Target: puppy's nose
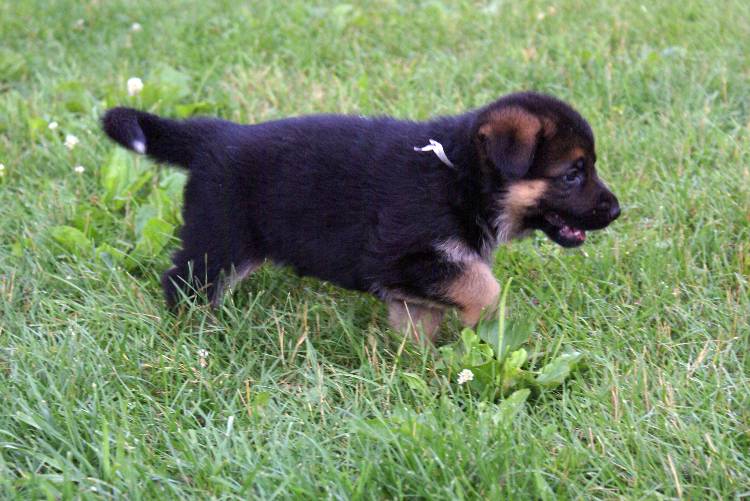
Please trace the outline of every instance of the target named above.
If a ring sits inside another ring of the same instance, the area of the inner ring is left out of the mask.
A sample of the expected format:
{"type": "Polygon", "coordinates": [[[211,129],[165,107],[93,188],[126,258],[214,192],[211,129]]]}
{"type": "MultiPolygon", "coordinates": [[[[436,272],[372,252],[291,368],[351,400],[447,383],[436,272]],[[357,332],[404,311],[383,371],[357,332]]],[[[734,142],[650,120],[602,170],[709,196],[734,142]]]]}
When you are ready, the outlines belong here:
{"type": "Polygon", "coordinates": [[[603,193],[596,208],[598,213],[603,213],[607,214],[610,221],[613,221],[619,217],[621,210],[618,201],[614,195],[608,192],[603,193]]]}

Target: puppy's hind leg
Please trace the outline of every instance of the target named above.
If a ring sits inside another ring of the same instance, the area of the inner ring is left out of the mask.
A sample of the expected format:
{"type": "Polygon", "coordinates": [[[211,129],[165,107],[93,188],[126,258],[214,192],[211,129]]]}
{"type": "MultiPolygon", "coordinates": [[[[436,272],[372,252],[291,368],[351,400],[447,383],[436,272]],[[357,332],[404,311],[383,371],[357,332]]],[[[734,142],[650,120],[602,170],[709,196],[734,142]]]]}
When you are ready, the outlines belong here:
{"type": "Polygon", "coordinates": [[[163,275],[162,284],[168,306],[173,309],[182,297],[192,297],[198,294],[205,295],[213,307],[218,306],[223,289],[228,280],[238,280],[253,271],[263,260],[252,258],[253,250],[241,235],[236,232],[228,225],[221,225],[221,219],[207,210],[200,214],[190,202],[190,198],[186,197],[185,224],[181,230],[182,248],[173,255],[174,266],[163,275]]]}
{"type": "Polygon", "coordinates": [[[193,296],[197,293],[205,294],[213,307],[218,306],[224,287],[235,283],[262,264],[264,253],[257,244],[259,237],[250,225],[250,217],[243,202],[243,184],[215,166],[205,165],[192,172],[185,187],[183,213],[184,225],[180,232],[183,247],[173,257],[174,266],[163,275],[162,284],[168,305],[173,308],[183,296],[193,296]]]}
{"type": "Polygon", "coordinates": [[[224,290],[228,287],[232,287],[258,268],[262,263],[263,259],[247,258],[240,260],[229,260],[217,259],[217,255],[206,252],[201,255],[197,254],[191,259],[183,249],[175,255],[174,260],[175,265],[162,275],[162,285],[168,306],[173,310],[183,296],[191,297],[199,293],[205,294],[212,307],[218,307],[224,290]]]}
{"type": "Polygon", "coordinates": [[[191,255],[185,250],[179,250],[173,258],[174,266],[163,274],[161,281],[168,307],[173,310],[183,297],[191,298],[200,293],[205,293],[212,301],[219,289],[219,283],[221,267],[214,264],[215,258],[207,253],[191,255]]]}
{"type": "Polygon", "coordinates": [[[217,283],[212,296],[209,296],[213,308],[218,308],[223,294],[227,289],[231,289],[262,265],[264,260],[249,257],[238,262],[233,262],[228,269],[223,269],[217,283]]]}

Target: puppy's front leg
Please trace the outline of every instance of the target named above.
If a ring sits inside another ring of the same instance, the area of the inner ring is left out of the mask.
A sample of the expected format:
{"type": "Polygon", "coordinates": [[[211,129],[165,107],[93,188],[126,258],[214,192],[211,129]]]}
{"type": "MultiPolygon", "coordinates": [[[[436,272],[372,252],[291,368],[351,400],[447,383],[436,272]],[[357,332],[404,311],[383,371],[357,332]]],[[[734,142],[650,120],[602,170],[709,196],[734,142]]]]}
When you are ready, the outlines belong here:
{"type": "Polygon", "coordinates": [[[500,290],[500,286],[494,277],[488,265],[480,260],[465,262],[461,271],[446,287],[446,298],[458,306],[463,323],[468,326],[473,326],[478,322],[482,313],[486,309],[491,313],[497,306],[497,302],[500,290]]]}
{"type": "Polygon", "coordinates": [[[444,314],[444,310],[401,300],[388,300],[389,317],[389,321],[393,329],[403,332],[411,332],[417,342],[434,342],[444,314]]]}

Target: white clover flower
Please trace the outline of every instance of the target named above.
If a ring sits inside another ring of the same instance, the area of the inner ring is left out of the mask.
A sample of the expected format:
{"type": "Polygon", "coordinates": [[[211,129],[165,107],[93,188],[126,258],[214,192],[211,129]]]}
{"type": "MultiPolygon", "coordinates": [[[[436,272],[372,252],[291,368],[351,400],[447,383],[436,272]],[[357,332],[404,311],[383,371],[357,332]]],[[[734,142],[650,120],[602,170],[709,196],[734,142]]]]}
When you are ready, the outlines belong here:
{"type": "Polygon", "coordinates": [[[75,173],[80,174],[82,174],[85,170],[84,166],[80,165],[76,165],[74,168],[75,173]]]}
{"type": "Polygon", "coordinates": [[[5,174],[5,165],[1,163],[0,164],[0,177],[3,177],[5,174]]]}
{"type": "Polygon", "coordinates": [[[79,142],[79,139],[75,136],[71,134],[67,134],[65,140],[64,145],[70,150],[74,149],[79,142]]]}
{"type": "Polygon", "coordinates": [[[539,12],[536,17],[539,21],[543,20],[546,16],[544,12],[539,12]]]}
{"type": "Polygon", "coordinates": [[[137,77],[133,77],[127,80],[127,91],[129,96],[134,96],[140,93],[144,89],[144,85],[141,79],[137,77]]]}
{"type": "Polygon", "coordinates": [[[459,385],[463,385],[465,383],[473,380],[474,376],[473,372],[469,369],[463,369],[458,375],[458,379],[457,381],[459,385]]]}
{"type": "Polygon", "coordinates": [[[53,131],[57,129],[59,125],[58,124],[56,121],[53,121],[48,124],[48,129],[53,131]]]}
{"type": "Polygon", "coordinates": [[[199,349],[198,351],[199,363],[200,366],[205,368],[208,365],[207,360],[209,354],[208,350],[204,349],[199,349]]]}
{"type": "Polygon", "coordinates": [[[137,22],[133,22],[131,26],[131,31],[134,32],[138,32],[142,31],[142,27],[140,23],[137,22]]]}

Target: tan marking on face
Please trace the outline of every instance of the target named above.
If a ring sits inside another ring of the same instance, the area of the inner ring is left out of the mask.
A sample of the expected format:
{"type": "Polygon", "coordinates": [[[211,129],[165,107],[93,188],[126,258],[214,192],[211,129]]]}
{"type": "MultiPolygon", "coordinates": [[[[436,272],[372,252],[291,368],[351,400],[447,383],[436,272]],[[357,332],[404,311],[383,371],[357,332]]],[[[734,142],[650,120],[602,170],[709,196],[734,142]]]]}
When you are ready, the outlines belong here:
{"type": "Polygon", "coordinates": [[[541,180],[527,180],[525,181],[518,181],[510,185],[503,199],[503,206],[500,223],[502,223],[504,232],[511,239],[522,226],[523,218],[527,213],[529,209],[535,207],[546,191],[548,186],[547,181],[541,180]]]}
{"type": "Polygon", "coordinates": [[[411,334],[412,339],[419,343],[434,342],[441,323],[443,318],[444,312],[443,308],[433,308],[405,301],[392,300],[388,302],[389,317],[389,322],[392,328],[401,332],[411,334]]]}
{"type": "Polygon", "coordinates": [[[517,181],[510,185],[507,191],[499,202],[502,208],[494,223],[497,233],[495,245],[506,242],[512,239],[524,236],[529,232],[523,232],[523,219],[528,213],[530,209],[536,206],[545,193],[548,187],[547,180],[530,180],[517,181]]]}
{"type": "Polygon", "coordinates": [[[547,180],[531,180],[517,181],[510,185],[504,198],[504,210],[516,215],[521,216],[525,213],[527,209],[536,206],[548,188],[547,180]]]}
{"type": "Polygon", "coordinates": [[[483,310],[487,307],[491,312],[496,308],[500,287],[487,264],[479,261],[474,261],[466,264],[460,276],[446,287],[446,297],[458,305],[463,322],[467,325],[473,325],[477,323],[483,310]]]}
{"type": "Polygon", "coordinates": [[[550,177],[555,177],[562,176],[570,168],[571,164],[580,158],[586,158],[586,153],[583,148],[580,148],[576,146],[576,147],[569,151],[567,155],[563,156],[560,160],[556,162],[546,169],[545,174],[550,177]]]}
{"type": "Polygon", "coordinates": [[[558,161],[555,162],[545,170],[545,174],[549,177],[557,177],[563,175],[570,167],[572,163],[580,158],[586,157],[586,153],[584,149],[579,147],[574,147],[558,161]]]}
{"type": "Polygon", "coordinates": [[[566,154],[565,160],[569,161],[573,161],[586,156],[586,153],[584,149],[576,146],[576,147],[572,148],[568,154],[567,156],[566,154]]]}

